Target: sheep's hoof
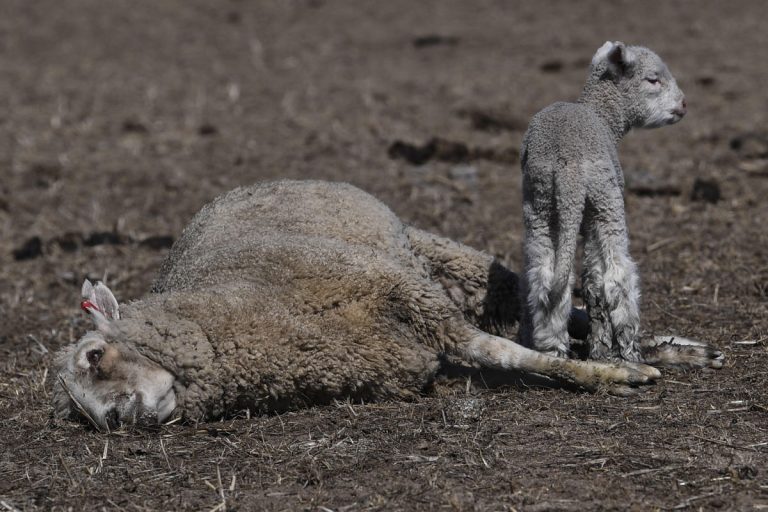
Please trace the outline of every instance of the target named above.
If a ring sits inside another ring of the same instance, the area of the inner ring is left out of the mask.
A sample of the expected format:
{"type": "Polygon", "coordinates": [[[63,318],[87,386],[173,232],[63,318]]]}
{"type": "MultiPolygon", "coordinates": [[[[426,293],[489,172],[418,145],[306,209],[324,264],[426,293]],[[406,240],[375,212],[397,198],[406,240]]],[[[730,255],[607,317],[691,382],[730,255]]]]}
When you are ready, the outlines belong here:
{"type": "Polygon", "coordinates": [[[607,392],[612,395],[621,396],[633,396],[647,391],[661,375],[658,369],[648,365],[637,363],[623,362],[611,365],[605,365],[610,369],[602,375],[602,381],[598,387],[598,390],[607,392]]]}
{"type": "Polygon", "coordinates": [[[629,397],[641,394],[647,392],[651,387],[647,385],[641,387],[624,385],[613,385],[602,389],[610,395],[622,397],[629,397]]]}
{"type": "Polygon", "coordinates": [[[677,336],[654,336],[640,343],[640,349],[644,362],[654,366],[685,369],[706,368],[722,369],[724,362],[724,354],[707,343],[677,336]]]}

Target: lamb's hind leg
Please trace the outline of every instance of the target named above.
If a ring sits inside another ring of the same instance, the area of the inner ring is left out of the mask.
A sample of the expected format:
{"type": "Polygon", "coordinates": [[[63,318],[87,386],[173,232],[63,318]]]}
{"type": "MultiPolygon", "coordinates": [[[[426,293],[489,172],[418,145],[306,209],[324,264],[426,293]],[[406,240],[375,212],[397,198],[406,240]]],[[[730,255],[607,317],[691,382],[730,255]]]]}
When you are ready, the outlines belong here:
{"type": "Polygon", "coordinates": [[[464,339],[456,344],[457,350],[462,357],[486,367],[504,370],[518,370],[546,376],[562,382],[573,384],[591,391],[600,390],[623,396],[630,395],[643,391],[642,386],[650,384],[661,375],[655,368],[641,364],[621,362],[613,363],[567,359],[549,355],[526,348],[507,339],[494,336],[467,325],[464,339]]]}
{"type": "MultiPolygon", "coordinates": [[[[525,297],[527,302],[521,325],[521,339],[526,345],[541,351],[565,357],[569,357],[570,347],[568,324],[572,308],[571,300],[574,277],[573,268],[579,229],[582,220],[584,197],[579,182],[575,180],[565,180],[563,187],[559,182],[555,183],[551,196],[539,198],[539,202],[530,197],[524,197],[523,210],[526,230],[525,239],[525,297]]],[[[567,168],[562,173],[569,173],[567,168]]]]}
{"type": "Polygon", "coordinates": [[[620,358],[618,347],[614,347],[613,340],[613,330],[610,318],[610,312],[603,292],[605,285],[604,277],[605,268],[596,233],[592,226],[594,222],[588,211],[584,221],[584,255],[582,273],[582,296],[587,309],[587,314],[589,321],[587,344],[589,348],[589,358],[594,359],[620,358]]]}
{"type": "Polygon", "coordinates": [[[615,204],[614,208],[602,208],[603,217],[597,218],[588,208],[585,223],[585,252],[583,276],[583,291],[590,321],[588,341],[591,359],[620,359],[642,362],[655,366],[683,368],[722,367],[724,358],[721,352],[706,343],[677,336],[644,336],[639,333],[639,295],[635,265],[628,253],[628,245],[623,218],[623,205],[615,204]],[[605,212],[609,213],[609,218],[605,219],[605,212]]]}

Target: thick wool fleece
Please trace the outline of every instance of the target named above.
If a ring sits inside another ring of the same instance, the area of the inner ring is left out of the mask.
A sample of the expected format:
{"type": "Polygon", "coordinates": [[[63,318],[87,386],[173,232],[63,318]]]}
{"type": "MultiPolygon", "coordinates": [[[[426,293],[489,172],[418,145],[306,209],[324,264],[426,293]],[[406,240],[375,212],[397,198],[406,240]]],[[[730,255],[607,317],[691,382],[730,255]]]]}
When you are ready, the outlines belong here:
{"type": "Polygon", "coordinates": [[[175,375],[178,407],[188,419],[214,418],[235,410],[272,411],[325,403],[337,397],[368,400],[412,397],[430,383],[438,367],[438,356],[452,345],[451,326],[467,317],[504,331],[517,319],[516,276],[493,261],[490,256],[403,225],[387,207],[369,195],[347,184],[285,181],[236,189],[203,208],[189,224],[165,261],[150,296],[123,307],[115,337],[128,343],[175,375]]]}

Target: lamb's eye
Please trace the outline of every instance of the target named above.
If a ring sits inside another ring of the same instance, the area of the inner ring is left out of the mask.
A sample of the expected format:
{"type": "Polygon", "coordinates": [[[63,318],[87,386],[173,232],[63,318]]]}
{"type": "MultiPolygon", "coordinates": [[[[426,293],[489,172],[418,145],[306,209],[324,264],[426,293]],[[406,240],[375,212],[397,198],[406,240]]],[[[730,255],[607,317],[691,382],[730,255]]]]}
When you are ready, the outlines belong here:
{"type": "Polygon", "coordinates": [[[649,78],[644,79],[651,84],[656,85],[654,84],[659,84],[660,82],[658,78],[649,77],[649,78]]]}

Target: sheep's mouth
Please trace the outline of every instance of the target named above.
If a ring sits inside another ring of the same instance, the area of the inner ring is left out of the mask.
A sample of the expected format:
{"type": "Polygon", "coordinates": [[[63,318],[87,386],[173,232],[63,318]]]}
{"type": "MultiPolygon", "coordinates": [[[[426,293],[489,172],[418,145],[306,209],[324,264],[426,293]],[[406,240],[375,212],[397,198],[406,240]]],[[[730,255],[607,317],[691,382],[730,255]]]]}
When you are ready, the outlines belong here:
{"type": "Polygon", "coordinates": [[[147,406],[142,393],[137,393],[120,397],[116,400],[114,405],[105,412],[99,420],[101,427],[110,430],[115,430],[125,426],[156,427],[171,416],[176,407],[176,397],[172,387],[151,406],[147,406]]]}

